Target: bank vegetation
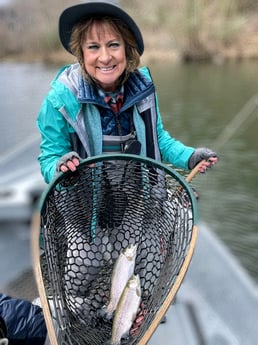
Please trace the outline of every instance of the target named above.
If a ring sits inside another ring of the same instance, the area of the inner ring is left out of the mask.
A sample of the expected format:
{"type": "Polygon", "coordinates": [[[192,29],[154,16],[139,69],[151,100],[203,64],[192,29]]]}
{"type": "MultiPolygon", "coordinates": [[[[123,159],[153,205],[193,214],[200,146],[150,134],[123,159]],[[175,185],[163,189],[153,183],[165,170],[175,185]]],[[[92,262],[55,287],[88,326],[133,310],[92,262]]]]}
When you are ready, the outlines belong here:
{"type": "MultiPolygon", "coordinates": [[[[258,59],[258,0],[150,0],[146,1],[134,0],[120,0],[120,5],[133,16],[141,28],[145,41],[145,52],[142,60],[170,59],[176,61],[209,61],[222,62],[227,60],[258,59]]],[[[49,62],[72,62],[73,57],[64,51],[59,43],[57,26],[59,14],[66,7],[77,3],[80,1],[62,0],[55,1],[51,0],[11,0],[10,5],[0,7],[0,59],[23,59],[27,61],[38,60],[49,62]]]]}

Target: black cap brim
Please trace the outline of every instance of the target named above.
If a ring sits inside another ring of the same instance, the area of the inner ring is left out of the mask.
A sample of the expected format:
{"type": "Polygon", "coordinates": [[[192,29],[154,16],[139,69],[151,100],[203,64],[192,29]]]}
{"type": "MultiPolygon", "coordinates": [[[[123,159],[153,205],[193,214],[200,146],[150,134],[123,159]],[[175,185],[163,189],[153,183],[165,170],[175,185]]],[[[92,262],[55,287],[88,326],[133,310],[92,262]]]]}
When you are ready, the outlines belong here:
{"type": "Polygon", "coordinates": [[[119,7],[115,5],[105,2],[87,2],[87,3],[75,5],[68,8],[63,11],[59,19],[59,34],[60,40],[63,46],[67,51],[71,53],[70,46],[69,48],[70,39],[73,27],[76,23],[82,19],[86,19],[95,16],[107,16],[119,19],[125,23],[134,36],[137,44],[137,50],[140,55],[142,55],[144,50],[144,45],[142,36],[141,32],[139,28],[132,18],[123,10],[119,7]]]}

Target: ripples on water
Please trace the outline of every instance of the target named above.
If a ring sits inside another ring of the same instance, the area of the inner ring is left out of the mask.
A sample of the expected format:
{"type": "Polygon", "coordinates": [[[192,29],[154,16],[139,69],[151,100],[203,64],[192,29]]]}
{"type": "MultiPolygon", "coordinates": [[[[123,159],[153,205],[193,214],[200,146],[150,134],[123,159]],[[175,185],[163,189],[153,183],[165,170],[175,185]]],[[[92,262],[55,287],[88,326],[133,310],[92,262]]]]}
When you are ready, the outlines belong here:
{"type": "MultiPolygon", "coordinates": [[[[231,64],[223,66],[205,65],[190,65],[186,66],[176,65],[167,66],[163,63],[151,68],[158,92],[161,111],[165,127],[177,138],[192,146],[207,146],[212,148],[219,135],[224,128],[251,97],[258,92],[257,87],[258,64],[253,63],[243,64],[231,64]]],[[[207,222],[249,271],[258,281],[258,271],[257,267],[258,257],[258,214],[257,210],[258,202],[258,163],[257,154],[258,110],[241,128],[237,129],[232,138],[218,150],[220,158],[219,164],[206,174],[195,178],[193,184],[198,190],[201,197],[199,203],[201,220],[207,222]]],[[[0,83],[1,108],[0,145],[2,154],[29,136],[37,134],[35,122],[37,114],[44,95],[47,91],[51,80],[56,73],[56,69],[48,68],[40,64],[2,64],[0,65],[1,85],[0,83]]]]}
{"type": "Polygon", "coordinates": [[[212,227],[228,245],[234,254],[240,259],[243,264],[256,279],[258,282],[258,270],[257,266],[258,256],[258,214],[257,210],[258,202],[258,178],[256,172],[258,168],[257,160],[253,160],[254,148],[246,151],[234,150],[231,144],[229,146],[227,154],[222,154],[220,165],[207,175],[204,186],[199,179],[199,187],[204,199],[200,204],[200,211],[201,215],[204,219],[209,221],[212,227]]]}
{"type": "Polygon", "coordinates": [[[157,76],[159,97],[165,125],[173,135],[191,146],[206,146],[218,150],[220,159],[219,164],[206,174],[197,176],[193,182],[200,194],[199,208],[200,218],[209,224],[248,270],[253,277],[258,281],[258,176],[257,142],[258,122],[258,107],[252,114],[246,114],[243,124],[237,128],[233,128],[233,135],[222,145],[216,142],[222,132],[237,115],[244,106],[254,95],[258,95],[258,86],[257,82],[258,64],[254,62],[239,64],[229,64],[224,66],[204,65],[172,66],[165,70],[158,65],[153,77],[157,76]]]}

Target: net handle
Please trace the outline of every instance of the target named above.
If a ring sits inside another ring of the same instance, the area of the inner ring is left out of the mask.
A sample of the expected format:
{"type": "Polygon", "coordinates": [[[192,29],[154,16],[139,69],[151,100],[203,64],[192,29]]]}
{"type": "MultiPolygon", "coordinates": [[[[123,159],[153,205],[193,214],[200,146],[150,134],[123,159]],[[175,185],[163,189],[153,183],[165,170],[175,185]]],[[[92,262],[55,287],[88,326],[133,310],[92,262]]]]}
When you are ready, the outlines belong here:
{"type": "Polygon", "coordinates": [[[203,160],[199,162],[191,171],[185,179],[187,183],[190,183],[197,174],[198,174],[200,166],[204,163],[202,162],[205,162],[205,160],[203,160]]]}
{"type": "Polygon", "coordinates": [[[191,241],[189,246],[189,250],[184,260],[183,264],[172,288],[168,294],[163,304],[152,323],[146,332],[145,332],[138,345],[147,345],[147,344],[152,336],[156,329],[159,325],[162,319],[167,312],[179,289],[187,272],[189,266],[193,255],[196,244],[197,239],[198,229],[196,225],[193,228],[193,232],[191,241]]]}
{"type": "Polygon", "coordinates": [[[35,212],[32,218],[31,227],[31,248],[33,263],[34,275],[36,282],[42,308],[45,321],[48,335],[49,339],[51,345],[58,345],[57,340],[56,333],[54,327],[52,318],[48,303],[46,292],[44,285],[43,279],[40,262],[40,247],[39,243],[40,233],[40,212],[35,212]]]}
{"type": "MultiPolygon", "coordinates": [[[[184,263],[176,280],[173,286],[165,300],[161,308],[147,331],[141,339],[138,345],[146,345],[160,323],[163,317],[166,313],[172,302],[175,296],[181,285],[186,273],[191,261],[196,244],[197,238],[198,229],[196,225],[193,228],[193,232],[192,237],[187,256],[185,258],[184,263]]],[[[202,160],[194,167],[185,179],[186,183],[190,183],[193,179],[199,172],[199,168],[205,160],[202,160]]],[[[180,186],[178,190],[182,190],[182,186],[180,186]]]]}

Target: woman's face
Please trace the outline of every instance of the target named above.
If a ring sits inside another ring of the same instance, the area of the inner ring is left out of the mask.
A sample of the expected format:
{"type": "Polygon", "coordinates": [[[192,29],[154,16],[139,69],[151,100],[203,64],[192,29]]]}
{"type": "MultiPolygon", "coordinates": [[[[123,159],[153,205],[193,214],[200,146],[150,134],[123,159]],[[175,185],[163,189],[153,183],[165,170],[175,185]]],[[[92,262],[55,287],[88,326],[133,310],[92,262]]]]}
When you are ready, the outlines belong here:
{"type": "Polygon", "coordinates": [[[85,68],[90,76],[98,81],[103,90],[108,91],[114,91],[118,86],[119,79],[125,70],[127,64],[125,50],[125,44],[123,38],[108,25],[108,23],[104,23],[100,24],[94,23],[90,30],[86,36],[82,46],[85,68]]]}

